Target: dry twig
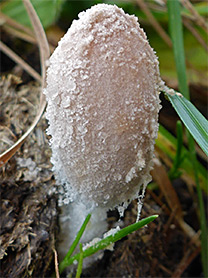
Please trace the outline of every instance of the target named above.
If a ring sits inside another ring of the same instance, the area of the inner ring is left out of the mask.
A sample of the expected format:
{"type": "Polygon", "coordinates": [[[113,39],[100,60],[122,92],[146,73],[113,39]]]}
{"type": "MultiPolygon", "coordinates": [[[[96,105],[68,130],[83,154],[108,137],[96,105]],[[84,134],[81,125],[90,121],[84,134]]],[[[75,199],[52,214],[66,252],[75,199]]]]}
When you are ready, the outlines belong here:
{"type": "Polygon", "coordinates": [[[2,25],[7,24],[17,30],[18,28],[20,32],[21,31],[22,31],[28,35],[32,36],[31,35],[31,31],[33,34],[33,31],[29,28],[23,25],[16,21],[4,14],[5,13],[0,12],[0,16],[2,21],[1,23],[2,25]]]}
{"type": "Polygon", "coordinates": [[[58,265],[58,261],[57,250],[56,252],[55,248],[53,248],[54,255],[55,267],[56,278],[60,278],[58,265]]]}
{"type": "Polygon", "coordinates": [[[185,18],[183,18],[183,22],[186,27],[190,32],[202,46],[208,53],[208,46],[206,42],[204,40],[199,33],[196,28],[195,29],[191,22],[189,22],[189,20],[185,18]]]}
{"type": "MultiPolygon", "coordinates": [[[[49,47],[45,33],[40,21],[32,5],[29,0],[23,0],[34,29],[39,47],[41,59],[42,77],[42,89],[45,85],[46,67],[46,62],[49,57],[50,53],[49,47]]],[[[43,94],[41,92],[40,98],[40,102],[39,109],[35,118],[32,124],[25,134],[11,147],[6,151],[2,154],[0,156],[0,167],[2,166],[12,157],[25,141],[34,128],[40,120],[45,108],[46,104],[46,102],[43,94]]]]}
{"type": "Polygon", "coordinates": [[[33,44],[37,44],[36,39],[32,36],[28,34],[18,30],[19,29],[15,29],[15,28],[10,26],[10,25],[5,24],[3,27],[4,30],[11,35],[16,37],[25,41],[33,44]]]}
{"type": "Polygon", "coordinates": [[[20,57],[8,47],[2,42],[0,40],[0,49],[8,56],[14,61],[30,75],[35,79],[40,82],[41,82],[41,76],[29,65],[20,57]]]}
{"type": "Polygon", "coordinates": [[[208,26],[203,17],[198,13],[189,0],[180,0],[183,5],[186,9],[190,11],[190,12],[193,16],[195,23],[202,28],[208,33],[208,26]]]}
{"type": "Polygon", "coordinates": [[[144,0],[137,0],[137,2],[141,9],[145,13],[149,20],[149,21],[153,27],[158,33],[163,40],[164,40],[169,47],[172,47],[172,43],[170,38],[167,33],[166,33],[162,27],[154,17],[146,4],[144,0]]]}
{"type": "Polygon", "coordinates": [[[197,247],[193,252],[190,247],[189,249],[188,249],[182,259],[178,266],[174,272],[171,277],[173,278],[177,278],[181,277],[181,276],[185,270],[191,263],[196,257],[198,255],[199,255],[201,248],[199,247],[197,247]]]}
{"type": "Polygon", "coordinates": [[[46,62],[50,55],[50,51],[47,39],[43,28],[39,18],[30,1],[28,0],[23,0],[24,4],[31,21],[36,37],[39,46],[40,54],[40,59],[42,71],[42,86],[46,85],[45,84],[46,66],[46,62]]]}
{"type": "MultiPolygon", "coordinates": [[[[165,197],[170,208],[174,213],[174,216],[176,220],[180,226],[182,230],[186,233],[188,237],[192,239],[193,237],[195,238],[196,233],[191,226],[190,226],[184,221],[183,217],[183,213],[180,202],[176,193],[170,181],[167,173],[165,169],[161,163],[157,158],[155,161],[154,168],[152,171],[152,175],[154,179],[160,187],[161,191],[165,197]]],[[[200,246],[200,242],[197,237],[195,241],[196,246],[200,246]]]]}

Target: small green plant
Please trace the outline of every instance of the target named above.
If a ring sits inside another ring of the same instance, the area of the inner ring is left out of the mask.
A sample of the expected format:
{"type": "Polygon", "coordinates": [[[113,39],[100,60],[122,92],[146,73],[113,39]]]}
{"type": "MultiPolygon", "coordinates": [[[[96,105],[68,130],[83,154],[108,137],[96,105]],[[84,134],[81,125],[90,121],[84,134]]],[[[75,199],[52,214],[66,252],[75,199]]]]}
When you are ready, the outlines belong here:
{"type": "Polygon", "coordinates": [[[79,261],[77,269],[76,277],[74,278],[80,278],[82,272],[83,258],[84,253],[82,248],[82,244],[80,242],[80,250],[79,261]]]}
{"type": "Polygon", "coordinates": [[[168,6],[169,23],[173,46],[175,60],[178,77],[179,85],[181,92],[187,98],[174,95],[172,96],[168,96],[171,103],[188,130],[187,134],[189,150],[194,172],[197,190],[199,206],[200,215],[201,233],[201,249],[202,264],[205,278],[208,276],[208,247],[207,242],[208,238],[206,217],[201,188],[199,182],[196,153],[194,141],[192,135],[194,138],[206,154],[208,156],[208,135],[207,131],[208,123],[206,119],[201,115],[194,105],[190,103],[187,99],[190,98],[189,94],[189,90],[187,82],[185,60],[183,36],[180,4],[178,0],[172,1],[173,0],[168,0],[167,4],[168,6]]]}
{"type": "Polygon", "coordinates": [[[179,168],[182,162],[184,157],[183,157],[182,153],[183,141],[183,129],[181,121],[177,121],[177,145],[176,154],[173,163],[173,165],[169,173],[170,180],[178,177],[181,175],[181,170],[180,172],[179,168]]]}
{"type": "MultiPolygon", "coordinates": [[[[120,230],[102,239],[96,243],[89,247],[84,250],[80,250],[80,253],[76,253],[73,257],[72,254],[78,244],[81,237],[90,219],[91,215],[89,214],[86,218],[78,233],[67,254],[60,264],[59,269],[60,273],[62,273],[65,269],[67,267],[73,264],[73,262],[77,261],[82,262],[82,259],[90,256],[94,254],[100,250],[102,250],[123,238],[128,235],[141,228],[153,221],[159,216],[157,215],[153,215],[143,219],[120,230]]],[[[78,263],[78,269],[82,267],[78,263]]],[[[80,274],[80,269],[79,272],[80,274]]]]}

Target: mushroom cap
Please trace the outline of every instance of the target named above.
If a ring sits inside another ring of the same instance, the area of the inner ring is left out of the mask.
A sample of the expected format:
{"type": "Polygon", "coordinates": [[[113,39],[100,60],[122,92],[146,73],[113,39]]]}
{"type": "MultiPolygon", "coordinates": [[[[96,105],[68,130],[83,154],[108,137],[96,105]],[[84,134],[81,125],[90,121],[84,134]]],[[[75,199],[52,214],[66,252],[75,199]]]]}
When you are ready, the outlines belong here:
{"type": "Polygon", "coordinates": [[[46,116],[49,122],[48,134],[51,135],[52,161],[57,180],[61,184],[59,188],[63,203],[68,203],[78,199],[90,205],[111,208],[133,199],[137,196],[140,186],[150,181],[150,173],[154,149],[154,144],[158,130],[159,94],[161,83],[157,58],[135,16],[126,15],[123,10],[114,5],[98,4],[84,12],[80,13],[78,20],[74,20],[71,26],[60,42],[50,58],[50,63],[47,73],[47,86],[44,92],[48,101],[46,116]]]}

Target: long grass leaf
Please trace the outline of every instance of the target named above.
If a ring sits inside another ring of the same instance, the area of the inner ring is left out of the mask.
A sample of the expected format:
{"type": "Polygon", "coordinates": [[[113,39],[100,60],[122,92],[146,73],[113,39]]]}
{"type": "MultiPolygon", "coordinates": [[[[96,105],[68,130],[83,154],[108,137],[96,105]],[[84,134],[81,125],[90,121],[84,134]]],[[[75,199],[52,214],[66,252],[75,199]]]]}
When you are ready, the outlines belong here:
{"type": "Polygon", "coordinates": [[[91,214],[88,214],[79,231],[77,234],[76,238],[75,239],[70,247],[70,248],[63,260],[60,264],[59,271],[60,269],[60,273],[62,273],[65,268],[65,266],[67,263],[69,259],[73,253],[79,242],[84,232],[89,221],[91,217],[91,214]]]}
{"type": "MultiPolygon", "coordinates": [[[[174,54],[177,71],[178,78],[179,82],[179,87],[183,95],[189,99],[189,92],[186,75],[185,56],[184,52],[183,39],[183,35],[181,15],[181,9],[180,5],[179,0],[168,0],[167,2],[168,8],[169,22],[171,37],[172,38],[174,54]]],[[[194,174],[197,187],[197,191],[199,204],[200,214],[201,236],[201,247],[202,249],[201,254],[204,276],[207,277],[208,275],[208,266],[207,262],[208,260],[207,255],[208,257],[207,232],[207,228],[205,210],[203,201],[202,194],[199,182],[196,153],[193,139],[189,133],[187,133],[189,145],[190,156],[191,162],[192,160],[194,174]]],[[[178,102],[177,95],[173,100],[178,103],[173,107],[176,108],[179,104],[182,110],[187,105],[187,101],[183,99],[183,102],[178,102]]],[[[206,135],[202,132],[198,132],[203,135],[200,139],[205,139],[205,142],[200,142],[206,151],[206,135]]],[[[188,105],[186,108],[186,112],[190,108],[194,109],[188,105]]],[[[180,119],[184,121],[184,117],[180,119]]],[[[197,115],[199,113],[195,111],[197,115]]],[[[182,117],[184,115],[182,112],[182,117]]],[[[186,125],[187,122],[185,118],[186,125]]]]}
{"type": "MultiPolygon", "coordinates": [[[[152,215],[135,223],[124,228],[112,235],[110,235],[96,243],[92,246],[88,248],[83,251],[83,258],[85,258],[94,254],[100,250],[105,249],[105,248],[121,239],[131,233],[148,224],[154,220],[159,216],[157,215],[152,215]]],[[[59,270],[61,274],[62,273],[66,267],[70,266],[74,261],[78,261],[80,256],[80,253],[79,253],[71,257],[67,260],[61,262],[59,270]]]]}
{"type": "Polygon", "coordinates": [[[80,244],[80,252],[79,261],[77,269],[76,277],[74,278],[80,278],[81,277],[83,262],[83,253],[82,244],[80,244]]]}
{"type": "Polygon", "coordinates": [[[180,92],[188,99],[189,99],[189,91],[187,85],[186,69],[185,62],[185,56],[183,42],[183,36],[182,23],[180,11],[180,4],[178,0],[168,0],[167,4],[168,4],[169,25],[171,37],[172,38],[173,46],[175,61],[176,66],[180,92]],[[173,12],[177,10],[179,12],[173,12]]]}
{"type": "Polygon", "coordinates": [[[184,97],[182,96],[178,96],[177,94],[173,95],[168,95],[168,97],[171,103],[176,111],[188,130],[199,145],[205,153],[207,156],[208,154],[208,122],[205,118],[196,108],[193,104],[184,97]]]}
{"type": "Polygon", "coordinates": [[[183,144],[183,129],[181,121],[177,121],[177,143],[176,154],[174,159],[173,166],[170,171],[169,174],[170,179],[172,179],[176,177],[180,176],[181,172],[178,170],[182,162],[183,158],[182,154],[183,144]]]}

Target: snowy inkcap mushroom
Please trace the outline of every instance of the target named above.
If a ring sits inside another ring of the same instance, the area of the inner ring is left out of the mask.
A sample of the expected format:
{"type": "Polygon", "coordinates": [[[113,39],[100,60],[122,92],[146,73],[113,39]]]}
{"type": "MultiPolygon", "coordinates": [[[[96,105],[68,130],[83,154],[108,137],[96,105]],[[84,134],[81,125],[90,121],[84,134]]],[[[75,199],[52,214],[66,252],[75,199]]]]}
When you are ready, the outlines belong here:
{"type": "MultiPolygon", "coordinates": [[[[45,93],[48,103],[46,115],[49,122],[48,134],[51,135],[52,161],[60,191],[60,203],[63,207],[72,202],[76,203],[76,207],[71,210],[78,210],[79,204],[85,212],[83,216],[92,211],[97,207],[104,211],[116,207],[122,204],[126,205],[133,199],[137,197],[141,186],[145,186],[151,179],[149,172],[152,167],[154,145],[158,130],[158,114],[160,107],[159,92],[163,83],[160,77],[157,58],[135,16],[126,15],[123,10],[114,5],[98,4],[85,12],[79,13],[79,20],[74,20],[71,26],[59,43],[50,59],[50,63],[47,73],[47,86],[45,93]]],[[[69,211],[65,208],[65,218],[69,211]]]]}

